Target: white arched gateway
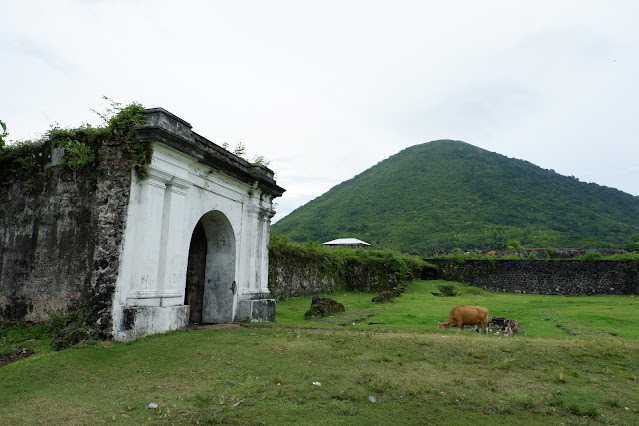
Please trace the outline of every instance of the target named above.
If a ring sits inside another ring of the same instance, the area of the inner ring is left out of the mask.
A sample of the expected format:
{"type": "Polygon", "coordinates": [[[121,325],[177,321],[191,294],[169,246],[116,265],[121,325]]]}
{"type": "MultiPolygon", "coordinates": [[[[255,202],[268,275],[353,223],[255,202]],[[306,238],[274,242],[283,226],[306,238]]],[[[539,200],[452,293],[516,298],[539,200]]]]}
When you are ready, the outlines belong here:
{"type": "Polygon", "coordinates": [[[268,243],[271,219],[274,214],[272,200],[284,192],[274,181],[272,171],[261,165],[247,162],[191,131],[191,125],[161,108],[146,110],[146,125],[135,130],[138,140],[152,142],[153,154],[147,179],[133,177],[120,265],[113,304],[113,334],[115,339],[124,340],[185,327],[190,323],[217,323],[238,320],[273,321],[275,302],[270,297],[268,286],[268,243]]]}

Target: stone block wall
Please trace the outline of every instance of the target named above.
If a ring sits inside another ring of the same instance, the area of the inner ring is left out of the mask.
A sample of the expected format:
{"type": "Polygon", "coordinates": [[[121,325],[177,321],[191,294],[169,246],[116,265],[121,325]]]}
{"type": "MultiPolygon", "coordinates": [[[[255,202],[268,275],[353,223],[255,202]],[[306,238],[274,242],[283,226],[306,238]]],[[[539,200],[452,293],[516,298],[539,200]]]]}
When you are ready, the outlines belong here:
{"type": "Polygon", "coordinates": [[[340,274],[340,270],[335,264],[323,261],[322,259],[303,256],[297,256],[290,254],[281,254],[275,255],[271,250],[269,258],[269,266],[268,287],[273,297],[277,299],[284,297],[295,297],[325,293],[330,293],[343,287],[343,278],[340,274]]]}
{"type": "Polygon", "coordinates": [[[202,301],[202,320],[211,322],[230,321],[234,319],[270,320],[274,314],[274,300],[268,301],[267,273],[270,220],[274,213],[272,200],[286,191],[275,183],[273,171],[262,165],[250,163],[191,131],[190,124],[160,107],[143,111],[139,105],[133,104],[119,111],[110,121],[108,129],[51,129],[48,139],[0,150],[0,321],[45,321],[54,313],[68,314],[73,326],[92,329],[92,337],[125,340],[184,327],[188,324],[190,305],[184,305],[190,242],[193,230],[200,221],[206,235],[204,285],[195,298],[202,301]],[[131,129],[134,121],[142,125],[131,129]]]}
{"type": "Polygon", "coordinates": [[[591,295],[596,294],[617,294],[622,295],[639,294],[639,261],[616,261],[608,260],[602,261],[574,260],[467,260],[445,259],[431,259],[427,260],[439,267],[438,279],[463,282],[492,291],[505,291],[527,293],[575,296],[581,294],[591,295]]]}
{"type": "Polygon", "coordinates": [[[384,261],[368,261],[364,262],[356,259],[351,259],[343,263],[330,261],[323,257],[315,257],[306,255],[302,252],[289,252],[276,254],[271,251],[269,262],[269,288],[273,296],[277,299],[284,297],[295,297],[328,293],[343,289],[363,291],[378,291],[391,290],[400,282],[397,274],[389,271],[384,265],[384,261]]]}
{"type": "Polygon", "coordinates": [[[14,182],[0,189],[0,225],[2,240],[0,247],[0,318],[39,321],[46,318],[46,311],[64,309],[79,298],[83,287],[88,284],[90,278],[86,273],[92,262],[94,239],[90,223],[92,199],[95,193],[95,183],[75,178],[72,172],[55,167],[43,180],[27,182],[14,182]]]}
{"type": "Polygon", "coordinates": [[[386,291],[392,291],[398,284],[400,280],[398,274],[389,271],[385,265],[385,260],[369,261],[362,261],[355,259],[351,259],[345,263],[345,272],[344,270],[346,288],[350,290],[379,292],[386,291]]]}
{"type": "MultiPolygon", "coordinates": [[[[526,257],[533,253],[539,259],[550,259],[554,260],[558,259],[571,260],[577,257],[593,252],[599,253],[603,256],[609,256],[617,254],[628,253],[628,251],[623,249],[602,248],[596,249],[574,248],[523,248],[516,250],[479,250],[467,251],[468,254],[473,253],[481,255],[490,253],[494,254],[498,258],[511,255],[526,257]]],[[[455,253],[459,253],[459,250],[434,250],[431,255],[433,257],[449,255],[455,253]]]]}
{"type": "MultiPolygon", "coordinates": [[[[63,165],[45,166],[26,177],[15,179],[0,186],[0,320],[45,321],[49,312],[73,310],[82,307],[93,325],[108,336],[110,328],[110,309],[119,263],[119,251],[126,218],[129,191],[132,175],[130,161],[122,159],[118,141],[106,142],[99,150],[97,164],[74,171],[63,165]]],[[[42,149],[45,155],[52,149],[42,149]]]]}

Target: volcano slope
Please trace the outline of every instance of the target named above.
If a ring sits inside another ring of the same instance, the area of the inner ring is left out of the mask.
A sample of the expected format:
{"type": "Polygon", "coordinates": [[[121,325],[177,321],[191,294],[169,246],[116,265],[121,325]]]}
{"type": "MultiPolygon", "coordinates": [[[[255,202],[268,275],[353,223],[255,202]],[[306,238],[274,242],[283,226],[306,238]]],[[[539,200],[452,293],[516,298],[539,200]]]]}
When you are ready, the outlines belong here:
{"type": "Polygon", "coordinates": [[[351,237],[363,240],[378,248],[393,248],[404,252],[421,253],[436,249],[486,249],[515,238],[528,247],[574,247],[591,248],[620,247],[628,243],[630,236],[639,232],[639,198],[616,189],[580,181],[537,166],[527,161],[509,158],[459,141],[440,140],[410,147],[392,156],[297,209],[273,225],[273,230],[296,241],[327,241],[334,238],[351,237]]]}

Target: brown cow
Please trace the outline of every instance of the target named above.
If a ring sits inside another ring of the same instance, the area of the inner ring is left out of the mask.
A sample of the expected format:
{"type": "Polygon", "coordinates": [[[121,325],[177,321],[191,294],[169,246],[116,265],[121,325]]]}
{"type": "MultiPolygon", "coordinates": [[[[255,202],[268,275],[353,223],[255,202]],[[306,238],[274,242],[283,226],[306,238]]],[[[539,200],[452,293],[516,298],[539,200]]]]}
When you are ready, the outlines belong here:
{"type": "Polygon", "coordinates": [[[488,311],[485,307],[479,306],[471,306],[461,305],[453,308],[450,312],[445,322],[439,324],[439,328],[441,329],[453,326],[457,326],[460,330],[464,325],[482,325],[488,335],[488,311]]]}

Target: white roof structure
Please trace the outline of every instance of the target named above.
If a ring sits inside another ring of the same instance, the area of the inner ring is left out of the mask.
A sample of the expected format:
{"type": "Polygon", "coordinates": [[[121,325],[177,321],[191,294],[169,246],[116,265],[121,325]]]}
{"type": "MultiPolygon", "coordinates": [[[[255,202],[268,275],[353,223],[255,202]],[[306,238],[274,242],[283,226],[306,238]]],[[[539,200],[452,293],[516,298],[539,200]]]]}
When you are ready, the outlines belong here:
{"type": "Polygon", "coordinates": [[[354,238],[341,238],[343,239],[338,239],[323,243],[325,245],[363,245],[370,246],[370,244],[354,238]]]}

